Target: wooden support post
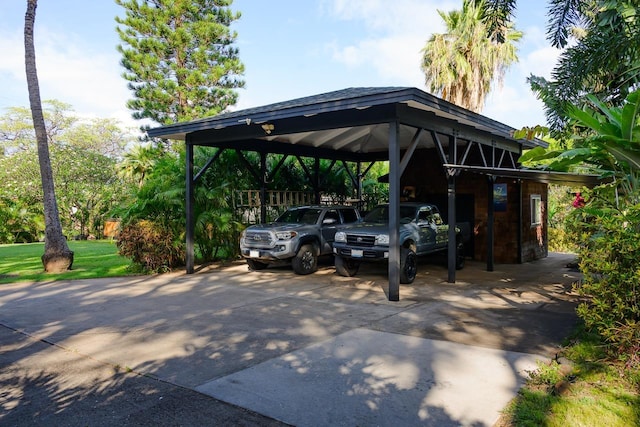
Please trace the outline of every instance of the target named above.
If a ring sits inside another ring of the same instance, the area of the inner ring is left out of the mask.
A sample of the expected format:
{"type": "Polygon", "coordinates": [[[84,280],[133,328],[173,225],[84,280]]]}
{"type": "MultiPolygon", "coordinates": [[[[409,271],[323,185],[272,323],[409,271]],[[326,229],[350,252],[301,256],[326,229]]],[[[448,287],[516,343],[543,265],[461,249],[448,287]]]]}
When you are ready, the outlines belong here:
{"type": "Polygon", "coordinates": [[[313,184],[315,200],[314,204],[318,205],[321,203],[320,184],[320,160],[317,156],[314,160],[314,180],[313,184]]]}
{"type": "Polygon", "coordinates": [[[397,121],[394,121],[389,124],[389,139],[388,143],[389,161],[389,237],[388,282],[387,296],[390,301],[399,301],[400,265],[399,226],[400,180],[400,162],[399,125],[397,121]]]}
{"type": "Polygon", "coordinates": [[[494,201],[494,189],[495,177],[491,175],[488,180],[488,210],[487,233],[487,271],[494,271],[494,201]]]}
{"type": "Polygon", "coordinates": [[[267,177],[267,166],[266,162],[267,158],[267,154],[262,152],[260,154],[260,209],[261,223],[267,223],[267,177]]]}
{"type": "MultiPolygon", "coordinates": [[[[448,231],[448,283],[455,283],[456,279],[456,255],[457,250],[456,239],[456,193],[455,189],[456,185],[456,173],[455,169],[447,169],[447,178],[448,222],[449,226],[448,231]]],[[[449,157],[448,162],[452,164],[457,164],[457,136],[454,134],[449,140],[449,157]]]]}
{"type": "Polygon", "coordinates": [[[358,208],[362,208],[361,204],[362,202],[362,192],[363,194],[362,181],[363,175],[361,170],[362,166],[361,162],[359,160],[357,163],[357,189],[358,208]]]}
{"type": "Polygon", "coordinates": [[[194,274],[194,206],[194,187],[195,181],[193,176],[194,166],[194,147],[190,142],[190,135],[187,133],[186,142],[186,258],[186,274],[194,274]]]}

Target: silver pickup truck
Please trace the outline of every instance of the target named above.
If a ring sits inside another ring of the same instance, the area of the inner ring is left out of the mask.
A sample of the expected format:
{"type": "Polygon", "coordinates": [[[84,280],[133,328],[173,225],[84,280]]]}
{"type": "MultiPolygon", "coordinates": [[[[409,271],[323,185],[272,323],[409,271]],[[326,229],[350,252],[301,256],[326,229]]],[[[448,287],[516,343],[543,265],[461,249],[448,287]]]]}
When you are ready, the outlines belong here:
{"type": "Polygon", "coordinates": [[[251,270],[261,270],[267,267],[269,263],[280,262],[291,262],[294,272],[301,275],[313,273],[317,270],[319,256],[332,254],[332,245],[336,232],[347,225],[355,223],[361,219],[359,212],[356,208],[347,206],[304,206],[289,209],[285,212],[272,223],[255,225],[249,227],[243,231],[240,242],[240,251],[251,270]]]}
{"type": "MultiPolygon", "coordinates": [[[[424,255],[447,250],[448,246],[448,234],[449,226],[444,224],[437,207],[427,203],[400,203],[400,228],[399,232],[401,269],[400,278],[400,283],[413,283],[417,272],[416,256],[424,255]]],[[[361,262],[370,261],[387,260],[389,255],[389,205],[379,205],[364,217],[363,221],[357,224],[346,228],[336,233],[333,244],[335,259],[335,265],[337,273],[343,276],[351,276],[356,275],[361,262]]],[[[456,269],[462,269],[465,261],[464,246],[464,240],[461,231],[456,226],[456,269]]]]}

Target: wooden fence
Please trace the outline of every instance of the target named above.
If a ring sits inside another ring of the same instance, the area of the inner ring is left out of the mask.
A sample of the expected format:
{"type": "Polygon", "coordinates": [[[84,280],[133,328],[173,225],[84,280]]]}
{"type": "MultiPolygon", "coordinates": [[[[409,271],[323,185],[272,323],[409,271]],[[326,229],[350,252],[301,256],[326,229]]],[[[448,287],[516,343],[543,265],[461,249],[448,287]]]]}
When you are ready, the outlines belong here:
{"type": "MultiPolygon", "coordinates": [[[[266,193],[267,221],[274,220],[289,207],[296,206],[312,205],[316,204],[315,196],[313,192],[291,191],[282,191],[268,190],[266,193]]],[[[260,220],[260,190],[237,190],[234,196],[234,208],[237,216],[243,224],[257,224],[260,220]]],[[[322,194],[320,202],[321,205],[343,204],[359,206],[358,200],[347,199],[330,195],[322,194]]]]}

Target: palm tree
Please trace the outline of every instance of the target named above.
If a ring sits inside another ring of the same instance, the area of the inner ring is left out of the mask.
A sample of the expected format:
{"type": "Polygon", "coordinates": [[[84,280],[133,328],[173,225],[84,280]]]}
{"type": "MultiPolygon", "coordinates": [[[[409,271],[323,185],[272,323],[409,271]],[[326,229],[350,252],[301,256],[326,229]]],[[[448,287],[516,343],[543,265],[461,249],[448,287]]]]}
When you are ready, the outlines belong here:
{"type": "MultiPolygon", "coordinates": [[[[548,8],[549,24],[547,28],[549,40],[554,47],[562,48],[566,46],[569,40],[569,36],[572,32],[572,28],[581,26],[592,12],[600,9],[602,5],[596,5],[604,1],[592,0],[587,1],[579,0],[548,0],[548,8]]],[[[500,41],[504,41],[505,35],[504,30],[516,12],[517,0],[476,0],[476,5],[483,10],[483,21],[487,24],[488,34],[493,36],[500,41]]]]}
{"type": "MultiPolygon", "coordinates": [[[[537,76],[528,77],[531,88],[544,103],[549,125],[555,131],[563,131],[568,122],[567,108],[573,105],[584,105],[584,94],[591,93],[614,107],[624,105],[626,96],[637,88],[640,83],[640,56],[638,52],[638,35],[640,31],[640,6],[637,0],[547,0],[548,18],[547,37],[552,46],[564,49],[551,75],[551,80],[537,76]]],[[[517,0],[487,0],[480,3],[483,10],[483,20],[498,41],[502,31],[515,15],[517,0]]]]}
{"type": "Polygon", "coordinates": [[[137,145],[124,154],[122,161],[117,166],[119,176],[123,178],[137,183],[139,189],[141,188],[146,178],[156,164],[165,154],[164,150],[162,146],[146,145],[137,145]]]}
{"type": "Polygon", "coordinates": [[[70,269],[73,263],[74,252],[70,251],[62,231],[56,198],[49,152],[47,133],[42,109],[36,65],[33,33],[37,0],[27,0],[27,10],[25,16],[24,38],[25,44],[25,64],[30,104],[38,149],[38,154],[44,198],[45,236],[45,249],[42,260],[45,271],[50,272],[60,272],[70,269]]]}
{"type": "Polygon", "coordinates": [[[483,3],[472,0],[464,0],[462,10],[455,10],[448,13],[438,10],[446,25],[446,32],[441,34],[432,34],[423,51],[422,69],[425,74],[425,83],[429,91],[453,103],[479,113],[484,106],[486,96],[492,88],[492,83],[502,84],[506,69],[513,63],[518,61],[516,44],[522,37],[522,33],[509,24],[505,33],[506,41],[502,43],[492,40],[483,21],[483,3]]]}

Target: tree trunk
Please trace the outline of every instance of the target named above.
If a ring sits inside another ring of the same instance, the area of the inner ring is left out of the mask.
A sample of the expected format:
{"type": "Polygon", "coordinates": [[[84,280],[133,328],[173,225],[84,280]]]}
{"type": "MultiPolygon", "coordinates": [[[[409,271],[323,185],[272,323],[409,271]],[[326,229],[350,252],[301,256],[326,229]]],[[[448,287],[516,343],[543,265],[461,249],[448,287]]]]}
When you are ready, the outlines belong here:
{"type": "Polygon", "coordinates": [[[45,249],[42,258],[43,265],[46,272],[61,272],[72,268],[74,253],[70,251],[62,231],[56,199],[46,129],[42,109],[37,73],[33,33],[37,0],[27,0],[27,10],[25,16],[24,38],[25,46],[25,64],[30,104],[38,148],[38,154],[44,199],[45,233],[45,249]]]}

